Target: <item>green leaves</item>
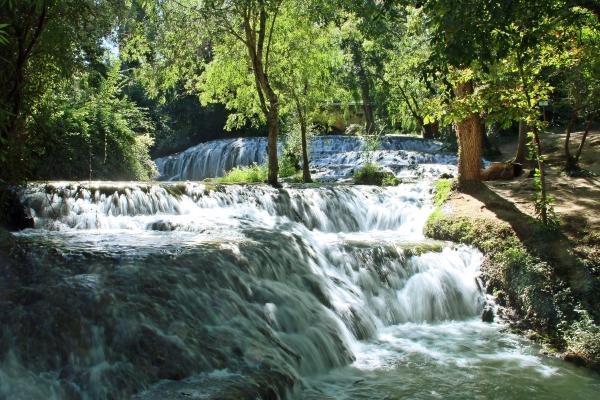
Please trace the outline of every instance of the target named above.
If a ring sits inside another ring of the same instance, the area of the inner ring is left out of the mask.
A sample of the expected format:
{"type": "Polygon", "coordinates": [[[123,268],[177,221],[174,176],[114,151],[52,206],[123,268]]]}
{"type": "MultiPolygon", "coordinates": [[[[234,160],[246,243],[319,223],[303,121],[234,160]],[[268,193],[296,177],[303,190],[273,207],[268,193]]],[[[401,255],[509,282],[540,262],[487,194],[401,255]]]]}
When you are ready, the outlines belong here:
{"type": "Polygon", "coordinates": [[[0,23],[0,45],[4,45],[8,43],[9,37],[7,33],[6,32],[6,28],[10,25],[6,23],[0,23]]]}

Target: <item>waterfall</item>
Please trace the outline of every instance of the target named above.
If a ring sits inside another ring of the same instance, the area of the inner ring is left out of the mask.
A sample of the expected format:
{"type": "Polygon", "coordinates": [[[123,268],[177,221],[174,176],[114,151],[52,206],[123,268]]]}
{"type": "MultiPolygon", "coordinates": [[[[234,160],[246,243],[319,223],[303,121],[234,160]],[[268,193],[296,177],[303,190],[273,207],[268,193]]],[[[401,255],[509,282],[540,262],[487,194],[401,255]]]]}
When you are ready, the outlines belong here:
{"type": "MultiPolygon", "coordinates": [[[[365,152],[365,138],[358,136],[317,136],[312,139],[310,146],[310,161],[313,172],[320,181],[336,181],[350,177],[353,171],[369,160],[375,161],[397,172],[404,170],[410,170],[404,176],[415,175],[411,170],[418,169],[429,171],[435,166],[434,171],[439,173],[439,166],[456,164],[456,156],[441,152],[442,148],[439,143],[412,137],[393,135],[386,135],[379,138],[379,150],[365,152]]],[[[240,138],[217,140],[199,144],[180,153],[155,160],[162,180],[180,181],[187,180],[201,180],[205,178],[220,177],[235,166],[246,166],[254,163],[261,164],[266,162],[266,138],[240,138]]],[[[283,146],[280,142],[280,153],[283,146]]]]}
{"type": "MultiPolygon", "coordinates": [[[[483,256],[473,248],[425,239],[421,229],[432,210],[431,181],[441,169],[453,171],[452,157],[436,153],[438,144],[390,137],[370,157],[381,158],[397,175],[411,177],[396,187],[351,186],[340,182],[365,158],[356,138],[335,137],[314,141],[312,153],[322,178],[339,182],[308,186],[287,184],[278,190],[264,185],[217,185],[209,183],[58,182],[29,184],[18,191],[21,203],[34,220],[35,227],[14,234],[17,244],[9,258],[0,260],[0,399],[134,399],[147,400],[190,398],[215,399],[311,399],[456,397],[456,383],[481,398],[480,388],[498,388],[501,394],[520,386],[536,393],[553,393],[561,399],[573,383],[581,393],[597,393],[597,381],[540,358],[529,342],[501,333],[499,325],[483,324],[479,315],[488,300],[478,275],[483,256]]],[[[233,141],[200,145],[207,148],[176,156],[171,167],[162,166],[167,176],[222,171],[258,156],[261,138],[250,143],[233,141]],[[222,150],[223,163],[206,155],[209,148],[222,150]]]]}

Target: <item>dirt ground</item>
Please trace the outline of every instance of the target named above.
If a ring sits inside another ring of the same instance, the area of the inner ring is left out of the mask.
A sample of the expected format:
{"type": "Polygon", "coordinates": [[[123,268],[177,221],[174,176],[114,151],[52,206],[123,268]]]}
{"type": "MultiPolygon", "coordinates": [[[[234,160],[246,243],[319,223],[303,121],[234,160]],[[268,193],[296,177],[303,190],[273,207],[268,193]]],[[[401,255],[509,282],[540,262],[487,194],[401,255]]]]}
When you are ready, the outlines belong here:
{"type": "MultiPolygon", "coordinates": [[[[596,130],[589,133],[580,162],[581,167],[591,172],[591,176],[581,177],[570,177],[563,172],[564,164],[564,148],[565,134],[543,133],[543,151],[547,156],[547,182],[549,194],[555,198],[554,210],[561,223],[560,229],[551,235],[541,233],[540,224],[536,222],[534,207],[532,199],[535,192],[532,179],[529,175],[532,165],[526,165],[522,176],[510,180],[485,182],[481,188],[469,194],[454,192],[443,208],[444,213],[459,217],[482,218],[509,223],[523,243],[535,253],[557,267],[557,273],[561,274],[575,287],[588,284],[590,273],[596,275],[599,271],[590,271],[580,265],[597,265],[600,258],[600,131],[596,130]],[[590,262],[580,263],[586,260],[590,262]]],[[[500,145],[501,154],[494,161],[506,161],[512,158],[516,149],[516,141],[500,145]]],[[[582,132],[576,132],[570,140],[573,153],[579,144],[582,132]]]]}
{"type": "MultiPolygon", "coordinates": [[[[587,177],[569,177],[563,172],[564,164],[564,148],[565,134],[544,133],[542,137],[543,150],[547,157],[547,175],[548,193],[555,198],[554,209],[563,226],[563,230],[570,236],[586,231],[598,231],[600,227],[600,131],[591,131],[583,149],[580,163],[581,167],[595,175],[587,177]]],[[[459,193],[453,194],[448,204],[453,213],[474,217],[503,218],[498,215],[498,208],[507,208],[511,202],[519,213],[532,218],[535,214],[532,199],[535,192],[532,178],[528,177],[532,165],[526,165],[524,174],[520,177],[510,180],[485,182],[486,191],[475,196],[459,193]]],[[[500,146],[501,155],[495,161],[505,161],[513,157],[516,149],[516,140],[500,146]]],[[[575,151],[581,139],[582,132],[576,132],[571,139],[571,152],[575,151]]]]}

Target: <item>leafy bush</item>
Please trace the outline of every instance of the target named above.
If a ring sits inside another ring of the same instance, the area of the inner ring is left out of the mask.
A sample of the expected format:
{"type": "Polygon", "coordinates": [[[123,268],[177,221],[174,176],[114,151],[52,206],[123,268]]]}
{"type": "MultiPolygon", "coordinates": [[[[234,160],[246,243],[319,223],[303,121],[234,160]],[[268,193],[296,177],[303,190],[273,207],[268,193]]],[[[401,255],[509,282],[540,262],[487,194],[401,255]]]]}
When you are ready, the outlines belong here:
{"type": "Polygon", "coordinates": [[[149,150],[153,143],[154,126],[148,117],[146,110],[139,107],[125,96],[121,89],[123,84],[118,62],[110,66],[107,76],[88,74],[78,78],[75,91],[72,82],[63,82],[53,91],[49,91],[43,98],[28,128],[35,133],[36,142],[32,146],[37,149],[37,160],[32,171],[32,177],[38,179],[82,179],[147,180],[156,175],[156,168],[149,155],[149,150]]]}
{"type": "Polygon", "coordinates": [[[236,167],[231,170],[224,176],[220,178],[215,179],[216,182],[225,183],[257,183],[266,181],[268,173],[268,169],[265,164],[259,165],[255,163],[251,165],[243,167],[236,167]]]}
{"type": "Polygon", "coordinates": [[[353,179],[355,184],[364,185],[391,186],[396,186],[399,182],[393,173],[384,171],[380,165],[373,163],[366,163],[354,173],[353,179]]]}
{"type": "Polygon", "coordinates": [[[289,177],[295,175],[298,170],[296,166],[297,163],[289,156],[285,155],[278,158],[279,174],[280,177],[289,177]]]}
{"type": "Polygon", "coordinates": [[[580,320],[572,324],[566,333],[567,349],[567,358],[571,358],[575,361],[596,369],[600,369],[600,326],[594,323],[589,316],[587,312],[580,310],[580,320]]]}

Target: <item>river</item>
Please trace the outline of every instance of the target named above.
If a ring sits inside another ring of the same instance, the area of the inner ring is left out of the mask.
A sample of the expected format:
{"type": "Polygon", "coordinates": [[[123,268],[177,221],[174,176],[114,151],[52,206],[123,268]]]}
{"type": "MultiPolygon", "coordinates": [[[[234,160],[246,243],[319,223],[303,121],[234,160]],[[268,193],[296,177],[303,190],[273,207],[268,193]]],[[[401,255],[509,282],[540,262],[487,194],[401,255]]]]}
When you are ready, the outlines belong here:
{"type": "Polygon", "coordinates": [[[5,399],[276,399],[595,399],[600,391],[599,376],[541,353],[538,345],[506,331],[505,324],[481,322],[482,308],[494,306],[478,276],[483,256],[473,248],[425,239],[421,230],[432,209],[432,183],[437,175],[454,171],[455,157],[443,153],[437,143],[398,137],[385,137],[381,149],[367,154],[359,138],[330,137],[315,139],[311,152],[317,185],[287,184],[280,190],[263,185],[224,185],[175,181],[219,175],[232,166],[262,161],[264,149],[261,138],[209,142],[157,162],[165,182],[55,182],[30,184],[19,193],[23,204],[35,217],[35,228],[15,233],[17,248],[10,260],[0,264],[1,284],[0,398],[5,399]],[[386,166],[403,181],[398,187],[351,186],[348,179],[359,165],[372,159],[386,166]]]}

